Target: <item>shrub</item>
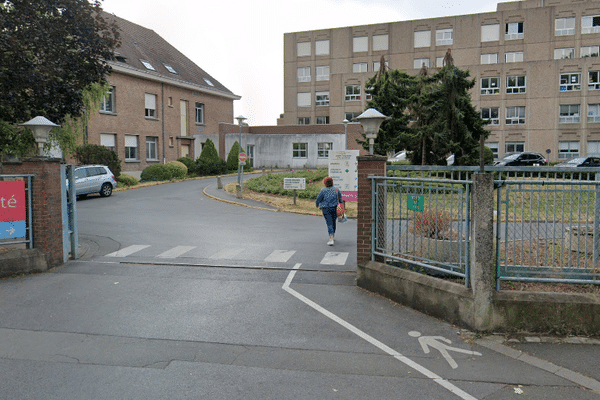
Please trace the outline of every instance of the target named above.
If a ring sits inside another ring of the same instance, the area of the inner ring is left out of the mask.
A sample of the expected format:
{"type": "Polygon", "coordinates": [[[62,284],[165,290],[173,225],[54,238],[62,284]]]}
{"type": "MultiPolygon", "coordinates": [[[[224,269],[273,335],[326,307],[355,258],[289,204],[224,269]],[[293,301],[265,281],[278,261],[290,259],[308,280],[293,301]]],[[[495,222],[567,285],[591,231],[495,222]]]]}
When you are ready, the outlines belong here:
{"type": "Polygon", "coordinates": [[[182,163],[187,167],[188,171],[189,172],[192,168],[194,164],[194,160],[190,157],[181,157],[176,160],[182,163]]]}
{"type": "Polygon", "coordinates": [[[155,164],[147,167],[142,171],[141,176],[141,181],[160,181],[169,180],[173,177],[171,171],[166,168],[165,165],[159,164],[155,164]]]}
{"type": "Polygon", "coordinates": [[[116,152],[101,145],[87,144],[88,145],[79,146],[76,150],[75,158],[82,164],[87,165],[96,164],[107,165],[117,178],[121,172],[121,162],[116,152]]]}
{"type": "Polygon", "coordinates": [[[225,173],[227,169],[225,161],[221,160],[211,139],[207,139],[203,147],[199,157],[192,168],[191,172],[201,176],[208,175],[216,175],[225,173]]]}
{"type": "Polygon", "coordinates": [[[171,174],[171,178],[169,179],[183,179],[187,176],[188,172],[188,167],[187,169],[186,165],[179,161],[168,161],[164,166],[170,173],[171,174]]]}
{"type": "Polygon", "coordinates": [[[116,179],[120,186],[123,186],[128,187],[137,185],[139,183],[137,179],[134,177],[130,175],[126,174],[120,174],[116,179]]]}
{"type": "Polygon", "coordinates": [[[417,236],[421,236],[439,239],[444,239],[444,233],[450,226],[451,220],[447,213],[443,211],[434,210],[427,207],[423,212],[415,212],[412,223],[409,227],[409,232],[417,236]]]}
{"type": "MultiPolygon", "coordinates": [[[[226,165],[227,163],[227,170],[232,171],[237,171],[238,167],[239,145],[238,141],[235,141],[228,154],[227,160],[226,165]]],[[[251,171],[250,160],[245,161],[244,169],[247,171],[251,171]]],[[[245,152],[243,148],[242,148],[241,152],[245,152]]]]}

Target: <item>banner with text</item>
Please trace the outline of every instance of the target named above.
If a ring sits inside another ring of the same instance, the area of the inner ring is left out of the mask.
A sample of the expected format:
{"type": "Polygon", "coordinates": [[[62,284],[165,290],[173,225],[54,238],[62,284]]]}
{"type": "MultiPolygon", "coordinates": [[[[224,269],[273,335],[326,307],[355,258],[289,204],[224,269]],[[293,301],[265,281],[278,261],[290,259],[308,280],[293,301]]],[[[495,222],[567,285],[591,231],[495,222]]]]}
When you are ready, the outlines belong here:
{"type": "Polygon", "coordinates": [[[0,239],[22,238],[26,236],[26,232],[25,181],[6,181],[0,183],[0,239]]]}
{"type": "Polygon", "coordinates": [[[342,194],[343,200],[348,201],[358,201],[358,165],[357,158],[359,155],[359,150],[345,150],[343,151],[329,151],[329,176],[333,178],[334,186],[338,187],[342,194]]]}

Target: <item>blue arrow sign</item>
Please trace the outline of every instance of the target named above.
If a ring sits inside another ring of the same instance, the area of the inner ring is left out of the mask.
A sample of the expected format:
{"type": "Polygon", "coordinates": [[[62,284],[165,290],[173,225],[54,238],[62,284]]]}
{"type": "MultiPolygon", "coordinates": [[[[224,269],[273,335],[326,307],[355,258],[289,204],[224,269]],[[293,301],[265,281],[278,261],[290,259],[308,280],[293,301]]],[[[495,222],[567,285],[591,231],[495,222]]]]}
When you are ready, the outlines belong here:
{"type": "Polygon", "coordinates": [[[26,237],[26,221],[13,221],[9,222],[0,222],[0,239],[22,238],[26,237]]]}

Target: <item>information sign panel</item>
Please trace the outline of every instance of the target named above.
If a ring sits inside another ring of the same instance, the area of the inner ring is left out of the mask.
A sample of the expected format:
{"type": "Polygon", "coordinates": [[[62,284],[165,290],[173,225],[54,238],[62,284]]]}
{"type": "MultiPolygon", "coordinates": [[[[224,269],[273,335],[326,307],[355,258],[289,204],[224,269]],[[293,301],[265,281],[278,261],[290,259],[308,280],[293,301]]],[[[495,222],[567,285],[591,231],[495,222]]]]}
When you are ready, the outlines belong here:
{"type": "Polygon", "coordinates": [[[306,182],[305,178],[284,178],[284,189],[288,190],[289,189],[305,189],[306,187],[306,182]]]}
{"type": "Polygon", "coordinates": [[[25,237],[26,233],[25,182],[23,181],[6,181],[0,183],[0,239],[15,238],[25,237]]]}
{"type": "Polygon", "coordinates": [[[425,200],[423,195],[410,195],[409,193],[408,197],[407,206],[408,210],[413,211],[420,211],[420,212],[424,211],[424,206],[425,200]]]}
{"type": "Polygon", "coordinates": [[[329,151],[329,176],[333,178],[334,184],[341,191],[343,200],[346,201],[358,201],[358,165],[357,158],[359,155],[359,150],[345,150],[343,151],[329,151]]]}

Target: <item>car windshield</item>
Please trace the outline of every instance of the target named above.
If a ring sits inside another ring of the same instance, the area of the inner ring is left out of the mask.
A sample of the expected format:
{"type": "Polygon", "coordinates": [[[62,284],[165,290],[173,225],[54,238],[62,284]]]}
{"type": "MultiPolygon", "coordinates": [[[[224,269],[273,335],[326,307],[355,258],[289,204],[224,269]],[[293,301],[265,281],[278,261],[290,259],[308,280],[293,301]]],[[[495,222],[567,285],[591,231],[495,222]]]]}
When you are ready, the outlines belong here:
{"type": "Polygon", "coordinates": [[[504,157],[503,160],[512,160],[517,158],[520,154],[521,153],[513,153],[515,154],[511,154],[504,157]]]}
{"type": "Polygon", "coordinates": [[[579,164],[584,162],[585,160],[585,158],[577,158],[570,160],[566,163],[571,164],[579,164]]]}

